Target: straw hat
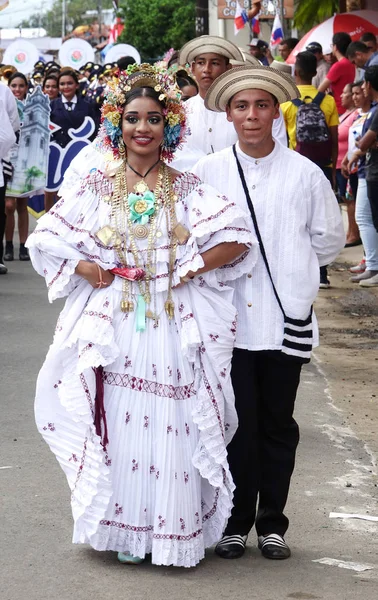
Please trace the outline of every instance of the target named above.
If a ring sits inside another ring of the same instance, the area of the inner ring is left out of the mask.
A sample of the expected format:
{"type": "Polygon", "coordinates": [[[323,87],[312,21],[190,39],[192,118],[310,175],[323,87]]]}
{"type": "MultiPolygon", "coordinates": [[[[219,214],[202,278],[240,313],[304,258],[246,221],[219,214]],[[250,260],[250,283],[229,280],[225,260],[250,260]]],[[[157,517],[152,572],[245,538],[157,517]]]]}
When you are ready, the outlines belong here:
{"type": "Polygon", "coordinates": [[[192,63],[199,54],[212,53],[220,55],[224,57],[244,63],[243,55],[237,46],[233,43],[221,37],[217,36],[204,35],[193,39],[186,43],[181,49],[179,55],[179,64],[184,65],[187,63],[192,63]]]}
{"type": "Polygon", "coordinates": [[[230,62],[233,66],[239,66],[250,65],[257,66],[261,65],[261,63],[258,59],[246,52],[241,48],[239,46],[239,49],[243,56],[244,61],[239,61],[231,59],[230,62]]]}
{"type": "Polygon", "coordinates": [[[294,82],[292,77],[287,74],[270,67],[258,66],[242,66],[232,68],[218,77],[211,85],[206,94],[205,103],[206,108],[217,112],[221,112],[225,111],[229,100],[237,93],[243,90],[250,89],[261,89],[275,96],[280,104],[287,101],[300,97],[300,93],[294,82]]]}
{"type": "Polygon", "coordinates": [[[292,70],[291,66],[284,62],[274,60],[270,65],[271,68],[274,68],[282,72],[292,75],[292,70]]]}

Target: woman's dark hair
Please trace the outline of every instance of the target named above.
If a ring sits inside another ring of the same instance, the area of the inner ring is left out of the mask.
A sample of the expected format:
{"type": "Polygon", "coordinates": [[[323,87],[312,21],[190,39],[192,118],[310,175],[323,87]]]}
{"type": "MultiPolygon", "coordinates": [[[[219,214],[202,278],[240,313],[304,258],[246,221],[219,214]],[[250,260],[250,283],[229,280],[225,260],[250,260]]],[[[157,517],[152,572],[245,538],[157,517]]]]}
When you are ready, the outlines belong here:
{"type": "Polygon", "coordinates": [[[194,78],[191,77],[186,71],[182,69],[183,70],[178,70],[176,73],[176,78],[177,84],[181,90],[185,87],[188,86],[192,86],[196,88],[198,94],[198,85],[194,78]]]}
{"type": "Polygon", "coordinates": [[[179,60],[179,53],[178,51],[174,51],[172,54],[172,55],[167,64],[167,68],[171,67],[173,65],[178,64],[179,60]]]}
{"type": "Polygon", "coordinates": [[[364,82],[364,80],[359,80],[357,81],[356,81],[352,83],[351,82],[351,86],[352,88],[357,87],[362,87],[362,86],[364,82]]]}
{"type": "Polygon", "coordinates": [[[11,83],[14,79],[18,78],[20,78],[23,80],[27,87],[28,87],[28,83],[27,79],[23,73],[19,72],[16,72],[12,74],[8,81],[8,85],[9,87],[11,83]]]}
{"type": "Polygon", "coordinates": [[[65,76],[69,76],[73,78],[76,84],[79,84],[79,81],[77,73],[72,69],[71,68],[67,68],[62,70],[61,70],[57,78],[58,84],[59,85],[61,77],[65,76]]]}
{"type": "Polygon", "coordinates": [[[58,80],[58,79],[57,75],[51,74],[46,74],[46,75],[43,80],[42,87],[43,90],[45,86],[47,81],[49,80],[53,80],[57,83],[57,87],[59,85],[58,80]]]}
{"type": "Polygon", "coordinates": [[[159,99],[160,92],[156,92],[152,87],[136,87],[125,94],[125,100],[124,107],[126,106],[134,100],[138,98],[145,97],[149,98],[153,100],[163,109],[165,108],[165,104],[161,101],[159,99]]]}
{"type": "Polygon", "coordinates": [[[117,60],[117,64],[120,70],[126,70],[128,66],[129,66],[136,63],[134,62],[136,62],[134,58],[130,56],[123,56],[117,60]]]}

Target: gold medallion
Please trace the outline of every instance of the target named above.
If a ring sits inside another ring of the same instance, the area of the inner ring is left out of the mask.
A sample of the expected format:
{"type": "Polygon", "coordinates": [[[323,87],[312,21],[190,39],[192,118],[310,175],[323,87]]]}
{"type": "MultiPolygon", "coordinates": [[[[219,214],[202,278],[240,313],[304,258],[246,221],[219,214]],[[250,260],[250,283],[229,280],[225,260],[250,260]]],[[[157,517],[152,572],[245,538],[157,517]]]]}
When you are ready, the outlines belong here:
{"type": "Polygon", "coordinates": [[[144,180],[140,180],[134,187],[134,191],[138,194],[143,194],[149,191],[149,187],[148,186],[144,180]]]}
{"type": "Polygon", "coordinates": [[[138,214],[143,214],[147,209],[147,202],[144,200],[139,200],[135,202],[134,207],[134,211],[138,214]]]}
{"type": "Polygon", "coordinates": [[[133,231],[136,238],[140,239],[144,239],[148,237],[149,230],[147,226],[145,225],[139,224],[135,226],[134,225],[133,231]]]}

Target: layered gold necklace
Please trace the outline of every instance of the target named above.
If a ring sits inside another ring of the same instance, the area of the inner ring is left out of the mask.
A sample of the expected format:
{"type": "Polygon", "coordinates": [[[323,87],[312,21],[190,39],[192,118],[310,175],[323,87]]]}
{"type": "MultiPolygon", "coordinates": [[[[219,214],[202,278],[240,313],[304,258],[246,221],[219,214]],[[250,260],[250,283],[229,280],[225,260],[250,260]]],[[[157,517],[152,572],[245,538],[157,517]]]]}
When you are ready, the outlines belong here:
{"type": "MultiPolygon", "coordinates": [[[[168,167],[163,163],[160,167],[154,192],[150,191],[143,180],[143,187],[139,181],[134,187],[136,194],[128,193],[126,173],[126,162],[117,170],[111,204],[111,210],[110,227],[114,234],[114,246],[121,264],[126,267],[128,263],[128,250],[132,254],[135,266],[144,270],[145,274],[144,278],[136,282],[139,289],[136,311],[136,325],[137,331],[144,331],[146,324],[146,318],[151,318],[158,325],[160,315],[158,311],[156,300],[156,271],[157,263],[156,240],[162,235],[157,226],[165,214],[167,231],[169,240],[168,290],[164,308],[169,319],[174,318],[174,303],[172,299],[172,284],[178,239],[174,232],[177,226],[175,208],[176,199],[168,167]],[[142,253],[136,241],[147,238],[146,258],[144,262],[142,253]]],[[[131,282],[124,278],[122,292],[121,309],[124,313],[134,311],[134,303],[131,291],[131,282]]]]}

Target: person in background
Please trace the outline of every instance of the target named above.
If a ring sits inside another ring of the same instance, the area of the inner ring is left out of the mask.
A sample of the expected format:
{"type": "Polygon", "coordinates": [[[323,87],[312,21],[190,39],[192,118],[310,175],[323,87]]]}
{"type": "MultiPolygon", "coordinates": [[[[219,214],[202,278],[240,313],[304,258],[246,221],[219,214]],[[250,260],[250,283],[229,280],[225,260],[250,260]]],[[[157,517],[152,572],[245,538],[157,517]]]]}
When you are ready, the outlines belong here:
{"type": "Polygon", "coordinates": [[[16,141],[16,132],[20,130],[20,125],[16,101],[11,91],[4,85],[0,84],[0,121],[2,125],[0,129],[0,274],[6,274],[8,270],[3,263],[3,251],[4,253],[3,240],[6,220],[5,205],[6,181],[1,163],[2,159],[6,157],[11,148],[16,141]]]}
{"type": "Polygon", "coordinates": [[[346,204],[348,219],[348,227],[345,247],[350,247],[362,244],[360,237],[358,226],[355,219],[355,213],[357,189],[358,181],[356,172],[352,173],[346,179],[342,170],[342,162],[346,154],[348,154],[349,132],[352,125],[358,116],[357,109],[353,99],[352,90],[352,84],[347,84],[344,89],[341,95],[341,103],[346,110],[340,118],[338,129],[338,154],[336,166],[337,189],[339,194],[340,201],[346,204]],[[348,182],[351,189],[352,194],[347,194],[347,190],[348,182]]]}
{"type": "Polygon", "coordinates": [[[279,57],[281,61],[286,61],[289,56],[294,48],[295,48],[299,41],[299,39],[295,38],[287,38],[283,40],[282,40],[278,47],[279,57]]]}
{"type": "Polygon", "coordinates": [[[369,66],[378,65],[378,52],[375,52],[369,48],[366,44],[360,41],[355,41],[350,44],[347,49],[347,57],[356,67],[360,68],[365,69],[369,66]]]}
{"type": "MultiPolygon", "coordinates": [[[[86,117],[92,118],[95,125],[95,130],[92,137],[94,138],[96,134],[97,128],[96,114],[90,104],[83,99],[79,94],[79,82],[77,74],[73,69],[68,68],[62,70],[58,77],[58,85],[61,96],[51,101],[51,108],[50,121],[61,127],[51,135],[51,141],[55,142],[60,146],[64,148],[72,139],[68,132],[71,129],[78,129],[82,124],[86,117]]],[[[56,197],[56,192],[45,192],[45,209],[47,213],[54,204],[56,197]]]]}
{"type": "MultiPolygon", "coordinates": [[[[336,166],[338,151],[338,129],[339,119],[334,97],[325,94],[319,106],[324,114],[329,133],[331,140],[331,154],[329,162],[324,164],[318,164],[334,189],[336,185],[336,166]]],[[[314,54],[308,51],[298,53],[296,58],[295,69],[295,80],[300,93],[300,99],[305,102],[311,101],[318,95],[318,91],[312,84],[312,79],[316,73],[316,68],[317,62],[314,54]]],[[[281,105],[281,106],[289,138],[289,147],[296,151],[297,143],[297,117],[298,107],[292,102],[287,102],[281,105]]],[[[323,264],[320,268],[320,288],[325,289],[329,288],[330,284],[327,273],[327,266],[323,264]]]]}
{"type": "Polygon", "coordinates": [[[188,74],[188,72],[184,69],[179,68],[176,72],[176,77],[177,83],[182,93],[181,100],[185,102],[190,98],[196,96],[199,90],[198,85],[194,78],[188,74]]]}
{"type": "Polygon", "coordinates": [[[354,81],[356,72],[355,66],[346,58],[347,49],[352,40],[351,39],[350,35],[344,32],[334,33],[332,40],[332,52],[337,61],[330,69],[327,75],[323,81],[318,87],[318,91],[324,92],[331,88],[334,96],[339,116],[343,114],[345,110],[341,103],[341,95],[345,85],[354,81]]]}
{"type": "Polygon", "coordinates": [[[362,138],[356,142],[358,149],[349,161],[348,168],[350,173],[361,156],[366,155],[365,162],[365,172],[367,196],[363,200],[363,205],[357,207],[357,218],[364,246],[366,258],[366,269],[362,274],[351,277],[351,281],[357,283],[363,287],[378,287],[378,147],[377,143],[378,135],[378,112],[377,108],[378,96],[378,65],[366,68],[365,79],[362,85],[363,92],[374,104],[365,121],[362,132],[362,138]]]}
{"type": "Polygon", "coordinates": [[[359,40],[360,41],[362,42],[367,46],[374,52],[378,51],[378,47],[377,38],[375,34],[370,32],[367,32],[363,33],[359,40]]]}
{"type": "MultiPolygon", "coordinates": [[[[358,150],[356,143],[361,137],[364,124],[371,108],[371,101],[369,97],[366,97],[362,89],[363,80],[352,83],[352,96],[354,104],[358,111],[358,115],[349,129],[348,142],[348,151],[342,161],[341,166],[341,171],[345,178],[353,177],[354,174],[357,175],[357,187],[355,216],[357,224],[360,228],[360,234],[363,244],[371,245],[371,239],[377,239],[373,246],[373,253],[375,245],[378,250],[378,234],[369,235],[369,224],[366,236],[366,220],[365,215],[366,211],[365,207],[368,203],[364,163],[364,156],[358,161],[358,165],[349,173],[348,168],[348,164],[354,154],[358,150]]],[[[349,270],[354,277],[366,271],[366,260],[364,256],[358,265],[352,266],[349,270]]]]}
{"type": "MultiPolygon", "coordinates": [[[[4,261],[14,261],[14,252],[13,239],[15,227],[15,213],[17,210],[18,220],[18,226],[20,246],[19,251],[19,260],[24,261],[30,261],[28,250],[24,245],[28,236],[29,216],[27,208],[28,197],[18,198],[8,196],[6,199],[6,209],[5,246],[4,261]]],[[[22,73],[16,72],[10,78],[8,82],[8,86],[18,102],[19,110],[20,115],[22,112],[22,107],[28,92],[28,82],[26,78],[22,73]]]]}
{"type": "Polygon", "coordinates": [[[263,40],[254,37],[248,45],[250,54],[260,61],[263,66],[269,66],[272,61],[273,63],[273,58],[270,52],[268,43],[263,40]]]}
{"type": "Polygon", "coordinates": [[[134,62],[136,62],[134,58],[130,56],[123,56],[117,60],[117,64],[120,70],[125,71],[127,68],[129,66],[136,63],[134,62]]]}
{"type": "Polygon", "coordinates": [[[326,61],[323,54],[323,50],[321,44],[317,42],[312,42],[306,46],[306,50],[313,53],[317,60],[317,70],[316,74],[312,80],[312,85],[317,89],[321,83],[327,75],[331,65],[326,61]]]}
{"type": "Polygon", "coordinates": [[[48,96],[50,101],[55,100],[59,95],[59,91],[58,78],[55,74],[50,74],[45,76],[42,86],[42,91],[48,96]]]}

